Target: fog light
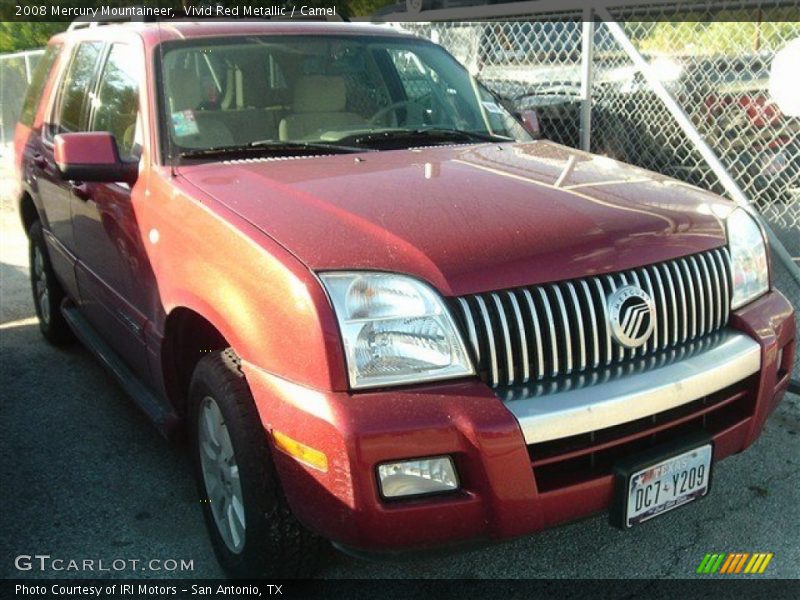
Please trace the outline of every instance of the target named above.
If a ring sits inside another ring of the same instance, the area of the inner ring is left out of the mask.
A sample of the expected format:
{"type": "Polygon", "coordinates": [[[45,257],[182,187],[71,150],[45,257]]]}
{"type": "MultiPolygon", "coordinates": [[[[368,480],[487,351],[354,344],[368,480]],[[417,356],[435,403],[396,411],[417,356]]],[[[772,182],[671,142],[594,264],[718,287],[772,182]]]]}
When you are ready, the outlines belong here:
{"type": "Polygon", "coordinates": [[[459,486],[457,474],[451,457],[446,456],[432,458],[412,460],[382,464],[378,466],[378,477],[382,495],[387,498],[394,498],[439,493],[457,490],[459,486]]]}

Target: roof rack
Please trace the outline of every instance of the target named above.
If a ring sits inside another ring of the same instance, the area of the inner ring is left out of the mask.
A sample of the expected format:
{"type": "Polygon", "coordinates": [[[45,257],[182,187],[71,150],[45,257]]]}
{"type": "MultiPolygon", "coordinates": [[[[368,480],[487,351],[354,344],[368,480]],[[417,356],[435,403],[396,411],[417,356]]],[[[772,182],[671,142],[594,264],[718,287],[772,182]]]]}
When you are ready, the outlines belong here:
{"type": "Polygon", "coordinates": [[[90,16],[76,18],[68,27],[66,31],[72,31],[80,29],[91,28],[108,25],[140,22],[153,22],[157,20],[154,16],[123,16],[125,15],[116,16],[104,16],[102,19],[90,16]]]}

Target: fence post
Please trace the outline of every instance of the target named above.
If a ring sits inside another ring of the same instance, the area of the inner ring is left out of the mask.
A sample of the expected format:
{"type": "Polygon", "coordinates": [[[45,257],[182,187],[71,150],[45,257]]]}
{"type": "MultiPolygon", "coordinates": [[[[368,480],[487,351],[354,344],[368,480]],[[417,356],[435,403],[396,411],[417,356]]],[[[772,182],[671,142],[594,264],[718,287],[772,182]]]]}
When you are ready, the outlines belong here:
{"type": "MultiPolygon", "coordinates": [[[[5,136],[5,121],[3,111],[0,109],[0,157],[2,157],[4,147],[6,143],[5,136]]],[[[5,61],[1,55],[0,58],[0,102],[4,101],[4,73],[3,64],[5,61]]]]}
{"type": "Polygon", "coordinates": [[[592,92],[593,82],[594,23],[594,14],[591,8],[583,9],[582,20],[581,88],[580,93],[581,106],[580,117],[580,148],[585,151],[590,151],[591,143],[592,92]]]}
{"type": "Polygon", "coordinates": [[[757,216],[766,233],[774,255],[778,257],[793,278],[800,284],[800,268],[794,262],[789,253],[763,218],[751,209],[749,200],[713,151],[708,145],[689,118],[652,70],[649,64],[639,52],[617,22],[613,18],[606,8],[596,8],[597,13],[607,26],[610,32],[645,78],[650,87],[663,103],[691,142],[700,153],[727,192],[735,202],[757,216]]]}
{"type": "Polygon", "coordinates": [[[26,76],[26,82],[30,85],[32,75],[31,71],[30,60],[30,54],[26,52],[24,55],[24,61],[26,76]]]}

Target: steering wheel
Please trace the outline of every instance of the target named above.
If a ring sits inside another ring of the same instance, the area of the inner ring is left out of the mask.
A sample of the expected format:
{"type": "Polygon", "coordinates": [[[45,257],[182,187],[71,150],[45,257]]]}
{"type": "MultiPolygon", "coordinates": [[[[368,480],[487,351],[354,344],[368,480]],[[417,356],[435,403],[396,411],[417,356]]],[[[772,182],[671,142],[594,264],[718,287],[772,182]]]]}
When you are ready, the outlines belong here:
{"type": "Polygon", "coordinates": [[[393,103],[380,109],[368,118],[367,123],[369,125],[374,125],[381,120],[380,119],[388,114],[397,112],[400,108],[409,108],[415,105],[424,109],[424,106],[419,101],[412,99],[405,99],[393,103]]]}

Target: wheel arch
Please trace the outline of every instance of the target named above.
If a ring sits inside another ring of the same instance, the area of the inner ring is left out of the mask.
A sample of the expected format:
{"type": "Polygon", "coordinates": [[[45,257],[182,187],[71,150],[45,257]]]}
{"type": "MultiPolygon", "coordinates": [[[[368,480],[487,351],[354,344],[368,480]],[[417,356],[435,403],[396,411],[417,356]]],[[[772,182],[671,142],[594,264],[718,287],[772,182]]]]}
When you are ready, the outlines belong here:
{"type": "Polygon", "coordinates": [[[213,317],[210,319],[202,313],[190,307],[181,305],[172,309],[166,318],[161,353],[161,366],[166,390],[173,408],[181,417],[185,416],[190,382],[197,363],[209,353],[231,347],[236,351],[235,344],[230,341],[224,325],[220,326],[213,317]]]}
{"type": "Polygon", "coordinates": [[[31,227],[36,220],[40,220],[39,212],[31,194],[26,191],[21,194],[19,201],[19,206],[18,210],[22,226],[27,237],[31,227]]]}

